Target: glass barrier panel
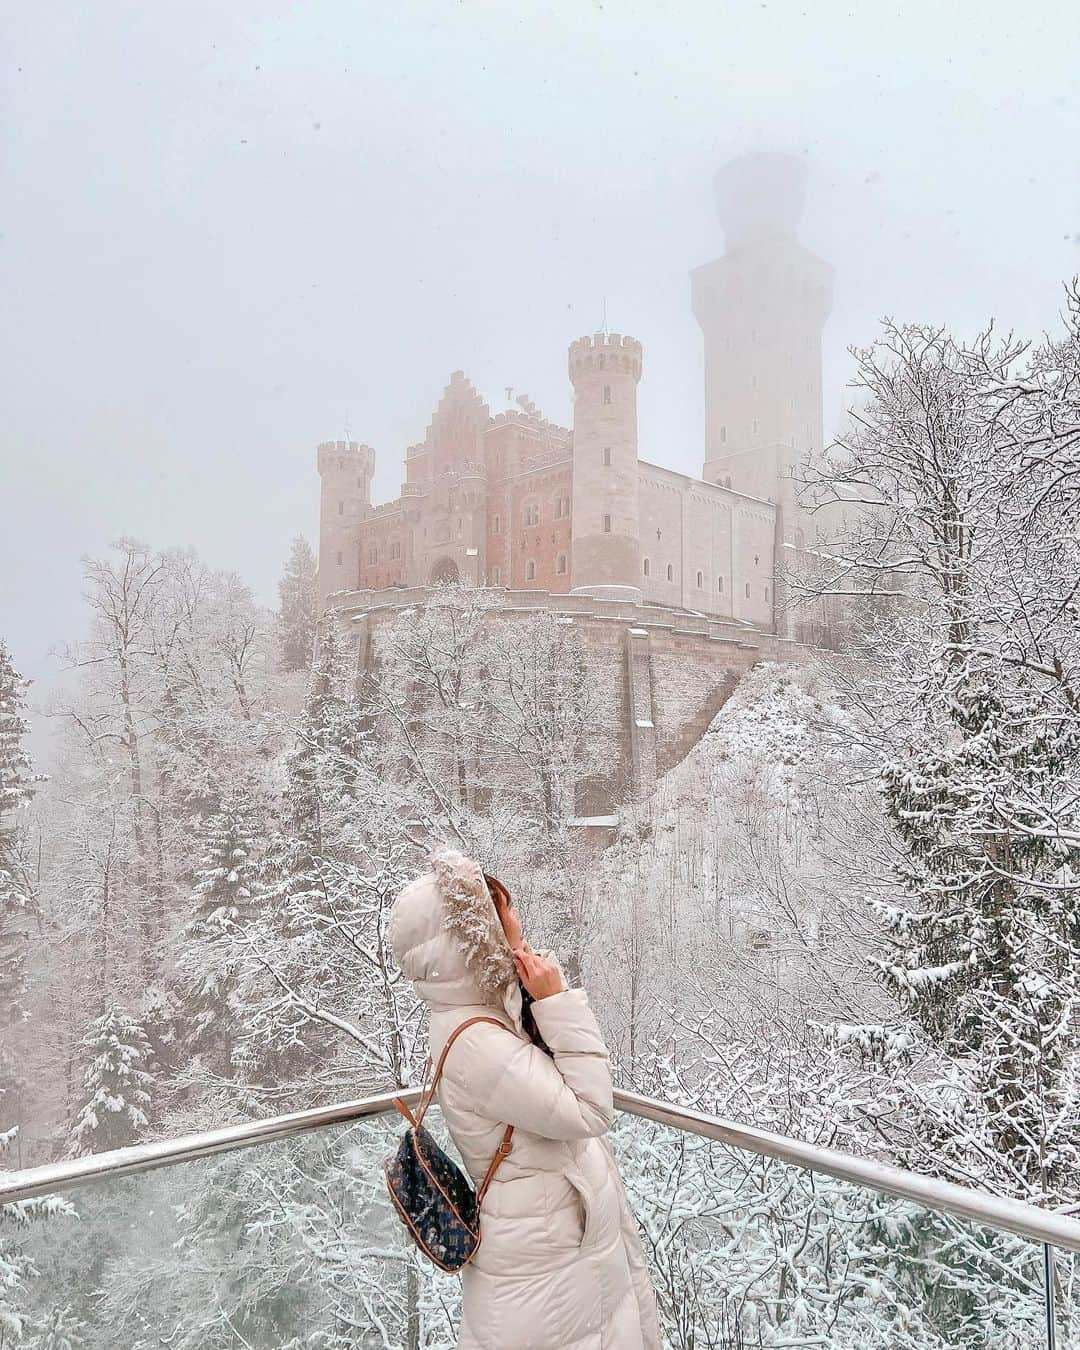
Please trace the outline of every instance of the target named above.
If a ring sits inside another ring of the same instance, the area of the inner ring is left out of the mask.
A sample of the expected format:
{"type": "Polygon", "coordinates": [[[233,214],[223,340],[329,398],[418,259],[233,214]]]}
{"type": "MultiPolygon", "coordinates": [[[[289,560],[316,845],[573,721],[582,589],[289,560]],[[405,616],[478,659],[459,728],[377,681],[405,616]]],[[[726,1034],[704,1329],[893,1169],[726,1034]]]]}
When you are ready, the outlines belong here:
{"type": "MultiPolygon", "coordinates": [[[[259,1350],[402,1350],[403,1346],[450,1350],[456,1345],[459,1281],[436,1270],[416,1253],[388,1197],[382,1167],[407,1126],[396,1112],[349,1125],[119,1179],[96,1182],[72,1191],[62,1212],[38,1202],[27,1223],[0,1225],[0,1273],[9,1254],[17,1251],[23,1274],[15,1291],[0,1288],[0,1346],[36,1350],[259,1350]],[[14,1339],[15,1316],[22,1322],[21,1339],[14,1339]],[[19,1309],[8,1319],[5,1339],[5,1306],[19,1309]]],[[[424,1124],[446,1143],[437,1107],[432,1107],[424,1124]]]]}
{"type": "MultiPolygon", "coordinates": [[[[919,1206],[624,1113],[617,1120],[611,1138],[651,1265],[669,1350],[758,1347],[827,1347],[831,1350],[1045,1350],[1047,1343],[1042,1244],[934,1213],[919,1206]]],[[[1058,1276],[1062,1284],[1073,1273],[1064,1259],[1058,1276]]]]}
{"type": "MultiPolygon", "coordinates": [[[[382,1168],[406,1127],[396,1112],[289,1140],[79,1188],[65,1205],[35,1201],[17,1223],[0,1213],[0,1275],[17,1270],[17,1284],[0,1285],[0,1347],[51,1350],[405,1350],[454,1350],[460,1315],[460,1282],[436,1269],[413,1249],[387,1195],[382,1168]]],[[[915,1205],[626,1114],[618,1115],[611,1137],[651,1267],[668,1350],[1041,1350],[1048,1345],[1042,1244],[926,1211],[915,1205]]],[[[1079,1346],[1080,1259],[1060,1249],[1054,1253],[1057,1347],[1079,1346]]],[[[456,1158],[435,1105],[425,1122],[456,1158]]]]}

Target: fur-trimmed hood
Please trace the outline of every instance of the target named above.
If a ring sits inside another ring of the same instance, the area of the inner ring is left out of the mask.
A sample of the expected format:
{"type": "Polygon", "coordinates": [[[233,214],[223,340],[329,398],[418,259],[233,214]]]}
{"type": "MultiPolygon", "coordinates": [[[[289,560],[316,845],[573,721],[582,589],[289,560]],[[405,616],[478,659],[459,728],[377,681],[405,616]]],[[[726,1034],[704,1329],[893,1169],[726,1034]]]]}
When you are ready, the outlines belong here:
{"type": "MultiPolygon", "coordinates": [[[[449,845],[439,845],[430,853],[430,869],[416,878],[399,893],[391,909],[388,934],[394,956],[403,973],[412,981],[419,996],[433,1007],[487,1005],[502,1009],[522,1036],[522,992],[510,948],[478,862],[449,845]]],[[[538,953],[555,962],[552,952],[538,949],[538,953]]]]}

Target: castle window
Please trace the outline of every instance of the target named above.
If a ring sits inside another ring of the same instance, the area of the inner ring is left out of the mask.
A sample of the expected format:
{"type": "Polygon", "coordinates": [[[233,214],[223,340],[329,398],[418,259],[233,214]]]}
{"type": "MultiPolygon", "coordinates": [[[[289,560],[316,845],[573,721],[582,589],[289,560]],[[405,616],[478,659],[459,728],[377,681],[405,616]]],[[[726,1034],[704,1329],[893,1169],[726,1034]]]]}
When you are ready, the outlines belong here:
{"type": "Polygon", "coordinates": [[[666,577],[669,582],[673,580],[673,566],[669,563],[666,569],[666,577]]]}
{"type": "Polygon", "coordinates": [[[535,580],[536,570],[536,565],[534,560],[531,559],[526,562],[525,579],[529,581],[535,580]]]}
{"type": "Polygon", "coordinates": [[[724,580],[723,576],[718,576],[718,593],[724,593],[724,580]]]}
{"type": "Polygon", "coordinates": [[[720,440],[722,444],[727,442],[727,429],[726,425],[722,425],[720,429],[720,440]]]}
{"type": "Polygon", "coordinates": [[[603,516],[603,532],[611,532],[611,515],[605,513],[603,516]]]}
{"type": "Polygon", "coordinates": [[[492,574],[492,580],[494,585],[501,585],[501,570],[499,566],[494,566],[492,574]]]}
{"type": "Polygon", "coordinates": [[[539,524],[539,505],[535,502],[531,502],[525,505],[525,513],[524,522],[526,526],[539,524]]]}
{"type": "Polygon", "coordinates": [[[750,598],[751,590],[750,584],[748,581],[745,585],[745,594],[746,598],[750,598]]]}
{"type": "Polygon", "coordinates": [[[565,554],[560,553],[557,558],[556,572],[560,575],[565,575],[567,570],[565,554]]]}
{"type": "Polygon", "coordinates": [[[497,534],[501,532],[501,524],[500,515],[496,513],[493,519],[493,533],[497,534]]]}
{"type": "Polygon", "coordinates": [[[344,508],[344,504],[343,500],[338,500],[338,513],[339,515],[343,514],[344,508]]]}
{"type": "Polygon", "coordinates": [[[696,585],[698,589],[703,589],[703,573],[699,570],[696,575],[696,585]]]}
{"type": "Polygon", "coordinates": [[[604,447],[603,454],[603,462],[606,467],[611,465],[611,447],[604,447]]]}
{"type": "Polygon", "coordinates": [[[612,404],[612,391],[610,385],[604,385],[603,400],[604,404],[612,404]]]}
{"type": "Polygon", "coordinates": [[[646,556],[643,560],[643,575],[647,578],[650,574],[650,561],[646,556]]]}

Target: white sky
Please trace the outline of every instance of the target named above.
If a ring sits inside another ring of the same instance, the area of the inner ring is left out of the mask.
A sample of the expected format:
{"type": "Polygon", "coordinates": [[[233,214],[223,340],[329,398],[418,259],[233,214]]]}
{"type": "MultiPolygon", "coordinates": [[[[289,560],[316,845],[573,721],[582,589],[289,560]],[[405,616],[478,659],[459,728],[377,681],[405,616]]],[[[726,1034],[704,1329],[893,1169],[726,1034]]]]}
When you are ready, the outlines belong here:
{"type": "Polygon", "coordinates": [[[192,544],[209,563],[238,569],[268,603],[294,533],[317,534],[316,442],[350,433],[377,447],[376,500],[396,495],[404,446],[420,437],[450,371],[462,367],[482,390],[528,392],[555,420],[569,420],[566,344],[599,326],[605,297],[610,327],[643,340],[641,455],[690,473],[701,471],[703,406],[700,336],[689,309],[688,270],[723,251],[710,177],[731,154],[762,148],[804,153],[811,169],[803,241],[836,266],[836,305],[826,330],[826,431],[836,430],[850,365],[846,346],[871,340],[881,316],[947,322],[968,333],[989,319],[1034,335],[1056,324],[1065,279],[1080,271],[1080,8],[1076,0],[752,3],[501,3],[341,0],[84,4],[34,0],[0,31],[3,205],[1,222],[0,625],[26,672],[48,679],[47,648],[83,628],[79,556],[129,532],[155,545],[192,544]]]}

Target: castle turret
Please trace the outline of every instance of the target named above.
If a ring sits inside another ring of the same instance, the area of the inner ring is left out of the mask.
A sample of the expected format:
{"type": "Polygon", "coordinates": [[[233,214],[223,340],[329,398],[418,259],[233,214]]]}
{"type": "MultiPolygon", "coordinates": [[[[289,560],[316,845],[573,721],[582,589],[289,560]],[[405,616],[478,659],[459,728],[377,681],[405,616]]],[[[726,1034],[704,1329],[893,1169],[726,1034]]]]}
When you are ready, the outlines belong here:
{"type": "Polygon", "coordinates": [[[637,386],[642,370],[642,345],[635,339],[615,334],[597,334],[574,341],[569,348],[569,375],[574,388],[571,572],[574,591],[617,595],[636,600],[641,598],[638,490],[637,386]]]}
{"type": "Polygon", "coordinates": [[[789,531],[799,516],[791,473],[807,454],[822,450],[822,329],[831,307],[832,268],[799,244],[796,234],[805,195],[806,165],[794,156],[766,153],[742,156],[725,165],[715,177],[719,214],[726,236],[726,255],[691,272],[693,309],[705,337],[706,454],[703,478],[782,505],[789,531]]]}
{"type": "Polygon", "coordinates": [[[358,526],[371,510],[371,486],[374,469],[374,452],[371,447],[350,441],[339,440],[320,444],[317,453],[318,470],[321,478],[320,526],[318,576],[319,608],[321,613],[328,595],[340,590],[354,588],[358,583],[358,526]]]}

